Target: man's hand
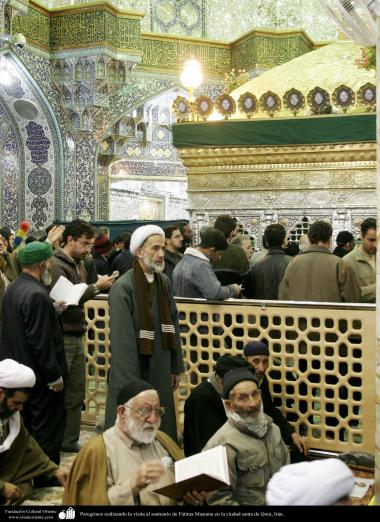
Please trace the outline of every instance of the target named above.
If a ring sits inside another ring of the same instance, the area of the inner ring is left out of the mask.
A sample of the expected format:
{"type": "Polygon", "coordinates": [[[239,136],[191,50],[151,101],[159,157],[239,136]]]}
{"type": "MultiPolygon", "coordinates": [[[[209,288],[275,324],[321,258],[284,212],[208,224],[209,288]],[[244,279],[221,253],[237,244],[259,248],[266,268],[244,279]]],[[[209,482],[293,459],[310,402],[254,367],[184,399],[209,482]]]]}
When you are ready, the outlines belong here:
{"type": "Polygon", "coordinates": [[[302,453],[306,456],[308,455],[309,448],[307,442],[305,438],[300,436],[297,432],[293,432],[291,436],[292,440],[295,445],[299,450],[302,453]]]}
{"type": "Polygon", "coordinates": [[[160,461],[147,461],[142,464],[137,472],[131,481],[131,486],[132,492],[134,497],[137,497],[142,489],[143,489],[151,483],[156,481],[166,472],[166,468],[162,465],[160,461]]]}
{"type": "Polygon", "coordinates": [[[53,384],[48,384],[49,390],[53,392],[59,392],[63,390],[64,386],[63,378],[61,376],[58,381],[53,384]]]}
{"type": "Polygon", "coordinates": [[[241,292],[242,285],[235,284],[231,284],[233,285],[229,285],[233,288],[234,292],[234,297],[239,297],[241,292]]]}
{"type": "Polygon", "coordinates": [[[18,499],[21,495],[21,491],[19,487],[13,484],[8,482],[4,482],[4,484],[3,488],[0,493],[5,499],[9,499],[11,500],[18,499]]]}
{"type": "Polygon", "coordinates": [[[65,469],[59,468],[54,474],[58,481],[64,486],[66,483],[68,475],[67,472],[68,471],[63,470],[65,469]]]}
{"type": "Polygon", "coordinates": [[[116,279],[116,276],[99,275],[97,280],[95,284],[97,288],[101,290],[105,290],[110,288],[116,279]]]}
{"type": "Polygon", "coordinates": [[[67,304],[63,301],[53,301],[53,304],[55,309],[58,314],[61,314],[66,311],[67,307],[68,307],[67,304]]]}
{"type": "Polygon", "coordinates": [[[53,245],[56,241],[61,240],[65,227],[64,225],[54,225],[48,233],[47,238],[53,245]]]}
{"type": "Polygon", "coordinates": [[[207,501],[209,494],[209,493],[202,491],[203,492],[195,491],[190,491],[192,492],[188,492],[183,496],[183,500],[186,504],[195,505],[200,505],[204,503],[204,501],[207,501]]]}
{"type": "Polygon", "coordinates": [[[178,389],[180,382],[180,375],[176,374],[171,374],[171,384],[173,391],[176,391],[178,389]]]}

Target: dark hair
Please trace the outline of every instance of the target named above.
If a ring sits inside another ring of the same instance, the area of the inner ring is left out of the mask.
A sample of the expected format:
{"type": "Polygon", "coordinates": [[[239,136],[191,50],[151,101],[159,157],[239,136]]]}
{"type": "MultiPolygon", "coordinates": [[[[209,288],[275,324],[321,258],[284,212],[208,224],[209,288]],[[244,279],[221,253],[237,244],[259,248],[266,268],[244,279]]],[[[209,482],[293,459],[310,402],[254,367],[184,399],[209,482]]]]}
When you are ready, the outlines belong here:
{"type": "Polygon", "coordinates": [[[214,224],[214,228],[222,232],[227,240],[232,232],[236,227],[237,223],[236,219],[228,215],[222,215],[218,216],[214,224]]]}
{"type": "Polygon", "coordinates": [[[376,229],[376,219],[374,218],[367,218],[362,222],[361,227],[361,233],[363,237],[367,234],[368,230],[373,229],[377,230],[376,229]]]}
{"type": "Polygon", "coordinates": [[[180,231],[182,234],[184,230],[187,225],[190,229],[191,231],[190,223],[186,222],[188,223],[181,223],[179,226],[180,231]]]}
{"type": "Polygon", "coordinates": [[[300,251],[298,242],[289,242],[284,250],[284,251],[286,255],[294,257],[294,256],[298,255],[300,251]]]}
{"type": "Polygon", "coordinates": [[[332,232],[332,228],[331,224],[323,220],[319,220],[310,225],[308,234],[309,240],[311,244],[316,244],[320,241],[325,243],[331,238],[332,232]]]}
{"type": "Polygon", "coordinates": [[[336,243],[338,247],[342,247],[348,243],[353,241],[354,240],[354,236],[348,231],[342,231],[340,232],[339,232],[336,238],[336,243]]]}
{"type": "Polygon", "coordinates": [[[269,248],[276,247],[281,247],[286,236],[286,232],[284,227],[280,224],[272,224],[267,226],[264,232],[264,240],[269,248]]]}
{"type": "Polygon", "coordinates": [[[62,235],[62,241],[66,246],[68,237],[71,236],[76,242],[81,236],[85,236],[86,238],[91,239],[95,237],[95,230],[90,224],[83,220],[78,219],[73,221],[68,225],[66,226],[64,231],[62,235]]]}
{"type": "Polygon", "coordinates": [[[180,227],[177,225],[170,225],[164,228],[163,229],[165,234],[165,238],[167,239],[171,239],[172,235],[175,230],[180,230],[180,227]]]}
{"type": "Polygon", "coordinates": [[[36,237],[32,236],[28,236],[25,240],[25,244],[29,244],[29,243],[38,241],[38,239],[36,237]]]}
{"type": "Polygon", "coordinates": [[[16,392],[21,392],[26,394],[30,394],[32,390],[32,388],[28,387],[13,388],[9,388],[1,387],[4,391],[6,398],[10,398],[14,396],[16,392]]]}
{"type": "Polygon", "coordinates": [[[218,251],[225,251],[228,247],[228,243],[226,239],[221,231],[209,226],[205,226],[200,230],[200,234],[201,242],[199,246],[202,248],[214,248],[218,251]]]}
{"type": "Polygon", "coordinates": [[[124,244],[124,249],[129,249],[130,245],[131,236],[132,234],[128,231],[127,231],[120,235],[123,240],[124,244]]]}

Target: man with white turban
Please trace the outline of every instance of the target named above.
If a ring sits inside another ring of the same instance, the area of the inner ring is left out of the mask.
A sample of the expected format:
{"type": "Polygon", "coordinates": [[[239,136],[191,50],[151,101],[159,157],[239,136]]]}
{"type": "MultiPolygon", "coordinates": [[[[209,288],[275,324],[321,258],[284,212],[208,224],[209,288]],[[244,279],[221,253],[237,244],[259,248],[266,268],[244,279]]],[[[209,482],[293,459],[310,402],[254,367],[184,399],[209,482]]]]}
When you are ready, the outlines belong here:
{"type": "Polygon", "coordinates": [[[172,439],[177,440],[176,416],[173,395],[179,384],[179,374],[184,371],[183,356],[179,331],[178,314],[173,295],[172,289],[167,277],[162,273],[164,269],[165,237],[164,231],[156,225],[146,225],[135,230],[130,240],[130,252],[136,257],[133,268],[120,277],[112,287],[109,296],[111,352],[111,364],[106,411],[106,428],[113,426],[115,421],[117,402],[117,395],[123,385],[135,379],[143,379],[153,386],[159,394],[161,401],[167,412],[162,421],[161,430],[168,434],[172,439]]]}
{"type": "Polygon", "coordinates": [[[353,488],[355,483],[354,476],[352,472],[345,463],[335,457],[322,460],[317,460],[310,462],[303,462],[284,466],[281,470],[274,474],[268,484],[266,495],[266,500],[268,505],[292,506],[297,505],[307,506],[326,505],[349,503],[348,496],[353,488]]]}
{"type": "Polygon", "coordinates": [[[63,485],[66,479],[66,473],[57,466],[42,450],[36,441],[28,432],[24,426],[20,412],[36,381],[35,373],[28,367],[10,359],[6,359],[0,362],[0,505],[12,505],[19,504],[34,491],[32,481],[41,476],[54,478],[63,485]]]}

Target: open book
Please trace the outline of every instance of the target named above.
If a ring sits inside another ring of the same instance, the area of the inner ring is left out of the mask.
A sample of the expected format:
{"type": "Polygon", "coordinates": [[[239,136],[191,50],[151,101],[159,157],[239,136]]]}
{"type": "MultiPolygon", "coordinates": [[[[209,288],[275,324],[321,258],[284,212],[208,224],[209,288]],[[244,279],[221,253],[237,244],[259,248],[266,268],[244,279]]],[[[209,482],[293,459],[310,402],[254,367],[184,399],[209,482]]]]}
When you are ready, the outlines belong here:
{"type": "Polygon", "coordinates": [[[82,283],[74,285],[68,279],[63,276],[60,276],[50,293],[51,299],[55,301],[62,301],[68,305],[78,305],[81,298],[86,290],[88,285],[86,283],[82,283]]]}
{"type": "Polygon", "coordinates": [[[179,501],[188,492],[195,491],[212,491],[230,484],[226,447],[222,446],[218,446],[184,459],[175,462],[175,483],[169,485],[156,490],[155,492],[179,501]]]}

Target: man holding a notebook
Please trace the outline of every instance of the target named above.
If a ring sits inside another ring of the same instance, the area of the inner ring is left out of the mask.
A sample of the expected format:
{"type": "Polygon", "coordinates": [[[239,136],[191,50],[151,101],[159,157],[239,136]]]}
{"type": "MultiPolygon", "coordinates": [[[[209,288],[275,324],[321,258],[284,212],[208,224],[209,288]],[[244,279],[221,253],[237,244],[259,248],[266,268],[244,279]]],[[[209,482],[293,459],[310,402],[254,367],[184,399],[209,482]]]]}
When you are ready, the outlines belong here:
{"type": "Polygon", "coordinates": [[[227,421],[208,442],[204,449],[207,450],[221,445],[226,447],[230,479],[230,485],[219,489],[211,494],[208,500],[208,505],[264,505],[266,488],[270,477],[283,466],[289,463],[289,453],[281,437],[280,430],[267,415],[263,413],[261,395],[257,378],[250,370],[242,368],[229,371],[223,378],[223,395],[225,399],[225,405],[229,412],[227,421]]]}

